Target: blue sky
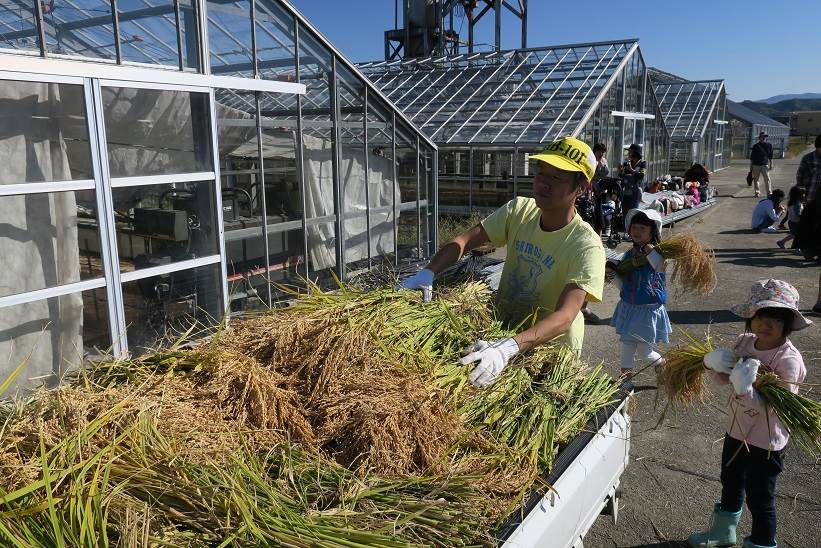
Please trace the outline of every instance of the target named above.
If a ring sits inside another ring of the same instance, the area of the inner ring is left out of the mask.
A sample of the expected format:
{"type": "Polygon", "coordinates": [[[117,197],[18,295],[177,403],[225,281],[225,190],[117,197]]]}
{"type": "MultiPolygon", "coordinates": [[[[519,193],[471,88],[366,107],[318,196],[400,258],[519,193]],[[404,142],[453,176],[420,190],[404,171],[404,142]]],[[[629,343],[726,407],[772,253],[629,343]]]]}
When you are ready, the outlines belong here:
{"type": "MultiPolygon", "coordinates": [[[[597,0],[578,2],[551,0],[529,0],[528,47],[639,37],[642,51],[648,64],[691,79],[724,78],[730,99],[734,100],[761,99],[784,93],[821,92],[821,0],[668,0],[620,2],[597,0]]],[[[353,61],[383,59],[383,33],[394,23],[394,0],[288,0],[299,10],[339,49],[353,61]]],[[[502,44],[505,49],[519,47],[520,39],[516,18],[504,10],[502,44]]],[[[493,42],[493,19],[487,15],[477,26],[477,42],[493,42]]]]}

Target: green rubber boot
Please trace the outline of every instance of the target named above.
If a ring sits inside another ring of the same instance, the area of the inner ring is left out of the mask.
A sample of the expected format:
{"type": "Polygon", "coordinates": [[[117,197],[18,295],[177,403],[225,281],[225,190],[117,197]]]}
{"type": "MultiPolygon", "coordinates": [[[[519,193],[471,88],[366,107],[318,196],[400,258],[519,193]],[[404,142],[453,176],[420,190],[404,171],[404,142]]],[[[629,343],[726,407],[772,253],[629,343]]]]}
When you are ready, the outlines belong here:
{"type": "Polygon", "coordinates": [[[754,543],[750,541],[750,537],[745,537],[743,544],[743,548],[777,548],[777,544],[775,544],[771,546],[763,546],[755,544],[754,543]]]}
{"type": "Polygon", "coordinates": [[[721,509],[720,504],[716,504],[710,520],[710,526],[708,530],[703,532],[693,534],[689,536],[688,541],[689,545],[694,548],[723,548],[734,547],[736,544],[736,529],[742,513],[742,509],[737,512],[726,512],[721,509]]]}

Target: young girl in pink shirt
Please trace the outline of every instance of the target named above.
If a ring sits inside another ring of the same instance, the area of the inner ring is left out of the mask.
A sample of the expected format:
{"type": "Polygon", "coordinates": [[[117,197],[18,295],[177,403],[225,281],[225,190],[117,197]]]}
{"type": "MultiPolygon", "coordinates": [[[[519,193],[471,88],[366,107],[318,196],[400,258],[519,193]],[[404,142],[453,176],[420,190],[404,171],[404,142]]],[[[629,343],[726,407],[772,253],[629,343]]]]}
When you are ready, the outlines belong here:
{"type": "Polygon", "coordinates": [[[732,384],[734,393],[729,402],[730,425],[726,434],[722,454],[721,479],[722,487],[721,502],[715,505],[709,530],[689,536],[688,543],[694,547],[727,547],[736,545],[736,531],[745,498],[752,517],[752,533],[744,539],[743,548],[776,548],[775,482],[783,468],[783,452],[789,438],[789,432],[772,409],[765,404],[755,387],[756,373],[772,372],[776,374],[785,386],[794,392],[798,391],[797,383],[804,381],[806,370],[801,354],[787,337],[791,332],[805,328],[811,324],[797,309],[799,296],[794,286],[779,280],[770,279],[757,281],[752,288],[749,302],[731,308],[732,312],[746,320],[746,331],[738,337],[732,350],[719,349],[705,356],[705,366],[713,370],[713,377],[722,384],[732,384]]]}

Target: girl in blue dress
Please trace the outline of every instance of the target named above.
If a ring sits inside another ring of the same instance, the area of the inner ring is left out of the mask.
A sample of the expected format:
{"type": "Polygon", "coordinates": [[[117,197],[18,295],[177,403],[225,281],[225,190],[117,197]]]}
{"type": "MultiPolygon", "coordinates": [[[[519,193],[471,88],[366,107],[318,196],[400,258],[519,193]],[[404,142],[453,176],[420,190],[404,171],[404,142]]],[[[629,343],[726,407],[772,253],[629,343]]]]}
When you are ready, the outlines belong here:
{"type": "Polygon", "coordinates": [[[654,210],[631,209],[626,215],[625,224],[633,243],[632,248],[626,252],[622,260],[626,261],[637,255],[646,255],[647,262],[624,276],[614,275],[609,276],[620,289],[620,299],[612,318],[611,324],[619,335],[622,347],[621,356],[621,375],[628,378],[632,376],[637,357],[642,363],[653,363],[657,369],[662,365],[662,356],[652,348],[657,343],[667,343],[672,329],[665,306],[667,299],[664,257],[654,248],[660,242],[662,222],[660,214],[654,210]]]}

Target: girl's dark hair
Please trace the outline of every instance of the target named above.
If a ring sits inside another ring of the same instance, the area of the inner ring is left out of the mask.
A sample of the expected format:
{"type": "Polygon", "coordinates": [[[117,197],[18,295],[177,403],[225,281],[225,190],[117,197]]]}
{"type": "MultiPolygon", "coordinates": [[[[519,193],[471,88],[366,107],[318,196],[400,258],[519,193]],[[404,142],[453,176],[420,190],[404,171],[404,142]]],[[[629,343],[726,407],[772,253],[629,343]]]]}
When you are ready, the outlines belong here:
{"type": "Polygon", "coordinates": [[[785,195],[784,191],[780,189],[776,189],[772,191],[769,197],[772,202],[773,202],[774,206],[778,206],[783,199],[784,199],[785,195]]]}
{"type": "MultiPolygon", "coordinates": [[[[638,212],[633,216],[631,220],[631,224],[638,224],[643,226],[647,226],[651,228],[652,238],[651,243],[656,246],[660,241],[660,236],[656,223],[650,219],[647,215],[642,212],[638,212]]],[[[628,229],[629,232],[629,226],[628,229]]]]}
{"type": "Polygon", "coordinates": [[[805,189],[796,185],[790,188],[788,199],[788,206],[792,206],[796,204],[801,202],[804,198],[805,194],[805,189]]]}
{"type": "Polygon", "coordinates": [[[603,153],[607,151],[606,145],[603,143],[598,142],[600,143],[595,143],[593,148],[593,152],[603,152],[603,153]]]}
{"type": "Polygon", "coordinates": [[[746,319],[746,331],[751,331],[751,322],[755,317],[764,318],[769,318],[781,321],[783,324],[783,336],[786,337],[792,334],[795,317],[794,313],[790,309],[773,307],[759,309],[753,318],[746,319]]]}

